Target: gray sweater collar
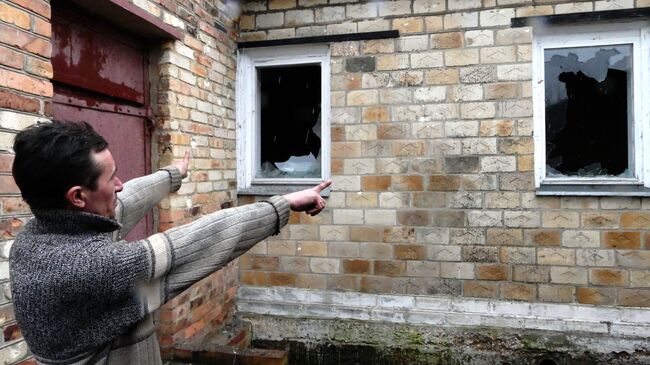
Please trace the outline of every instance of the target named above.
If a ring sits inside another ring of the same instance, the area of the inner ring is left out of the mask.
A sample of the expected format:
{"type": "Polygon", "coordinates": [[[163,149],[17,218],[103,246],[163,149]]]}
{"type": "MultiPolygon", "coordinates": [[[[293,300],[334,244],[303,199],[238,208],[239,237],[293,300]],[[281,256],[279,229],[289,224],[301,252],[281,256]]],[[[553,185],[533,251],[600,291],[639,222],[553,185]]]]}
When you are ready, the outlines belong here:
{"type": "Polygon", "coordinates": [[[51,233],[71,233],[94,232],[102,233],[115,231],[122,226],[116,220],[91,213],[84,212],[65,209],[35,209],[33,212],[38,226],[51,233]]]}

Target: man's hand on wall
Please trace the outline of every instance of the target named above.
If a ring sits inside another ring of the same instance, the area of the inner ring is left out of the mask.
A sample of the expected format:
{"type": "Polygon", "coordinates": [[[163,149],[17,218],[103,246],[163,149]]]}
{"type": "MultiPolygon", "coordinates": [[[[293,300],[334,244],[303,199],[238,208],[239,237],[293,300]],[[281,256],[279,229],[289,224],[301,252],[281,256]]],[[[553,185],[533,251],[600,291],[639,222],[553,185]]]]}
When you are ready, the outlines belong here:
{"type": "Polygon", "coordinates": [[[186,151],[186,152],[183,159],[179,161],[174,162],[173,165],[174,166],[178,168],[181,174],[182,178],[186,178],[188,175],[188,168],[190,155],[189,151],[186,151]]]}
{"type": "Polygon", "coordinates": [[[284,195],[283,197],[289,202],[291,210],[298,211],[303,211],[313,216],[319,213],[326,205],[325,200],[320,196],[320,192],[330,186],[332,182],[330,179],[312,188],[284,195]]]}

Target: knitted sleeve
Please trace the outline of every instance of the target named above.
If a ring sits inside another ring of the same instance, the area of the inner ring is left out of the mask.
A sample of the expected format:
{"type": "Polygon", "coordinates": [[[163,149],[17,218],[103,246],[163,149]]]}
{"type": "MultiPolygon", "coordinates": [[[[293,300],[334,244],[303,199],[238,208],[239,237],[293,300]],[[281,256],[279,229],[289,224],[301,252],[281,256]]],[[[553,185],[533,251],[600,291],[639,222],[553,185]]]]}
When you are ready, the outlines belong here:
{"type": "Polygon", "coordinates": [[[80,236],[65,234],[34,234],[35,230],[30,228],[28,233],[23,232],[12,246],[11,281],[15,312],[23,334],[32,352],[41,359],[51,359],[53,364],[70,364],[69,359],[80,357],[90,349],[103,347],[115,338],[126,332],[143,318],[147,309],[141,297],[134,295],[134,289],[147,280],[150,270],[149,252],[143,245],[121,242],[111,242],[105,235],[91,236],[80,236]]]}
{"type": "Polygon", "coordinates": [[[182,179],[179,170],[173,166],[168,166],[155,173],[126,182],[122,191],[118,193],[118,203],[116,209],[116,219],[123,226],[118,233],[119,238],[125,236],[138,222],[146,213],[170,193],[176,191],[180,188],[182,179]]]}
{"type": "Polygon", "coordinates": [[[151,236],[144,241],[150,253],[152,263],[149,284],[146,290],[146,307],[150,312],[194,283],[219,269],[267,237],[277,233],[279,229],[288,223],[290,210],[288,201],[280,196],[274,196],[267,201],[219,211],[205,216],[191,223],[170,229],[168,231],[151,236]]]}

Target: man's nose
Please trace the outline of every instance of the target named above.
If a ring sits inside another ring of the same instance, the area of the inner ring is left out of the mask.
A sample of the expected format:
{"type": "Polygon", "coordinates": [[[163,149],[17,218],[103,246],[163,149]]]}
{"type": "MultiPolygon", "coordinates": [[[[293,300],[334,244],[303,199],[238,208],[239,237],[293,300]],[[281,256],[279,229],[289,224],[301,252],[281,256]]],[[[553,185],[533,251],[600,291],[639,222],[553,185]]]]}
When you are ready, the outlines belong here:
{"type": "Polygon", "coordinates": [[[123,189],[123,184],[119,178],[115,177],[116,181],[115,182],[115,191],[118,192],[122,191],[123,189]]]}

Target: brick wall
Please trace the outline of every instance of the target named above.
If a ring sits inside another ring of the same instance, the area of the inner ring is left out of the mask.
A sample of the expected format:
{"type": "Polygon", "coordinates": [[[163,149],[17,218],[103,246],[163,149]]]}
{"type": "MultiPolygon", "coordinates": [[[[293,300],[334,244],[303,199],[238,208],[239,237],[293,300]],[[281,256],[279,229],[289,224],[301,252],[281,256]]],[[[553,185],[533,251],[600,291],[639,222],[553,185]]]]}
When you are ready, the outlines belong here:
{"type": "Polygon", "coordinates": [[[0,224],[1,228],[0,257],[0,313],[0,325],[4,334],[0,339],[0,358],[8,364],[19,363],[28,358],[28,350],[15,323],[9,284],[9,265],[7,260],[11,241],[20,230],[29,217],[29,209],[20,197],[19,191],[11,176],[13,138],[17,132],[39,120],[48,119],[51,115],[52,85],[49,80],[52,76],[52,67],[49,61],[51,54],[50,4],[46,1],[36,0],[0,1],[0,224]]]}
{"type": "Polygon", "coordinates": [[[247,41],[399,29],[398,39],[341,42],[331,44],[331,117],[333,187],[327,210],[315,218],[295,214],[280,236],[260,244],[240,261],[241,283],[252,286],[281,286],[375,293],[426,294],[518,300],[650,307],[650,230],[647,198],[621,197],[539,197],[534,192],[531,61],[532,28],[510,28],[510,18],[650,6],[650,2],[627,0],[570,2],[554,0],[380,1],[271,0],[247,2],[241,20],[240,40],[247,41]],[[371,67],[368,72],[359,72],[358,63],[371,67]]]}
{"type": "MultiPolygon", "coordinates": [[[[210,2],[181,0],[133,1],[140,8],[166,23],[183,31],[181,41],[151,41],[150,73],[152,84],[152,118],[155,125],[153,141],[153,170],[179,158],[193,145],[189,177],[179,192],[161,203],[156,215],[157,227],[161,230],[193,220],[197,217],[235,204],[235,124],[234,120],[235,36],[231,13],[237,9],[229,9],[220,1],[210,2]],[[222,26],[216,28],[215,21],[222,26]]],[[[41,120],[52,118],[52,87],[50,2],[41,0],[0,0],[0,223],[2,230],[0,249],[0,322],[5,338],[0,337],[0,360],[7,364],[14,364],[24,360],[31,362],[28,350],[15,323],[8,279],[8,257],[11,241],[30,217],[29,209],[23,201],[11,176],[13,138],[18,131],[41,120]]],[[[172,345],[195,340],[223,323],[233,311],[237,280],[237,266],[233,264],[192,287],[161,309],[159,319],[159,336],[163,354],[167,354],[172,345]]]]}
{"type": "MultiPolygon", "coordinates": [[[[180,159],[189,147],[192,153],[189,177],[179,191],[161,204],[159,214],[159,230],[192,221],[202,215],[235,205],[236,200],[234,95],[235,69],[235,41],[234,24],[230,13],[236,10],[227,8],[223,2],[183,1],[151,1],[139,5],[169,23],[184,30],[183,41],[169,42],[162,45],[156,71],[157,105],[153,106],[157,132],[154,138],[158,148],[159,166],[167,165],[174,159],[180,159]],[[216,21],[223,29],[213,26],[216,21]]],[[[158,333],[163,357],[167,357],[172,346],[176,344],[198,341],[210,331],[220,326],[234,310],[234,298],[238,281],[237,265],[231,264],[219,272],[201,281],[174,299],[160,310],[158,333]]]]}

